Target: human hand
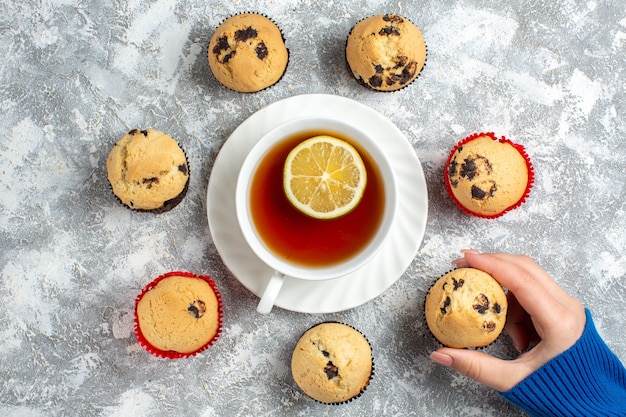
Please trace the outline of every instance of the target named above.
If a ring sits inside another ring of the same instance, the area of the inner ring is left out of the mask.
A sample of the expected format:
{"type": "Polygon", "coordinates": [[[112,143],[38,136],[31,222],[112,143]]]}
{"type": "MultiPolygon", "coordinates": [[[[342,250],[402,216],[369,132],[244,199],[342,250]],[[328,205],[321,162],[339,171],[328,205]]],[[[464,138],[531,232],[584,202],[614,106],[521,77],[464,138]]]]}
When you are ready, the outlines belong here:
{"type": "Polygon", "coordinates": [[[453,262],[458,267],[471,267],[487,272],[508,290],[508,311],[505,331],[511,338],[517,349],[523,353],[513,360],[502,360],[479,351],[448,348],[441,348],[429,355],[433,361],[453,369],[483,384],[502,392],[508,391],[533,372],[553,358],[573,346],[583,333],[586,321],[585,311],[580,302],[566,293],[553,279],[550,275],[527,256],[507,254],[481,254],[475,251],[464,251],[464,257],[453,262]]]}

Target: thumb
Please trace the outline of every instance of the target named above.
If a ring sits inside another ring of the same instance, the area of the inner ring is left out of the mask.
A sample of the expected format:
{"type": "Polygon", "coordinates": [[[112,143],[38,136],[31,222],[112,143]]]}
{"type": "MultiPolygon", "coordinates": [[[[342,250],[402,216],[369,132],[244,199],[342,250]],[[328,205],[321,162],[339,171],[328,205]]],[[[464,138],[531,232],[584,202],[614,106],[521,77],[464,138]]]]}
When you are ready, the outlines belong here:
{"type": "Polygon", "coordinates": [[[462,374],[474,380],[499,391],[504,392],[509,390],[519,382],[522,378],[517,378],[515,370],[516,366],[511,362],[499,359],[479,351],[462,349],[445,348],[441,348],[436,351],[431,353],[430,357],[434,362],[453,369],[462,374]]]}

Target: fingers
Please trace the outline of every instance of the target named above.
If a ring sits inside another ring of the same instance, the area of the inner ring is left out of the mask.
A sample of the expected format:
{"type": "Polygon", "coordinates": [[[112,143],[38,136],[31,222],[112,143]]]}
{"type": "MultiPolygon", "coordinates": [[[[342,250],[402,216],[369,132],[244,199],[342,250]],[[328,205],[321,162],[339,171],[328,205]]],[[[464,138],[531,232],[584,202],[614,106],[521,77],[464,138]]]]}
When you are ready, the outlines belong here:
{"type": "Polygon", "coordinates": [[[582,333],[586,320],[584,309],[580,302],[566,293],[551,276],[531,259],[525,256],[506,254],[481,254],[475,251],[463,251],[464,257],[453,262],[457,267],[470,267],[482,270],[493,276],[499,283],[508,289],[508,306],[506,330],[518,350],[523,353],[516,359],[511,361],[501,360],[479,351],[445,348],[439,349],[431,354],[431,359],[440,364],[451,368],[481,383],[500,391],[507,391],[544,364],[573,345],[582,333]]]}
{"type": "Polygon", "coordinates": [[[507,254],[481,254],[471,251],[465,254],[468,265],[489,273],[513,294],[521,307],[525,310],[532,319],[532,323],[528,323],[527,328],[534,328],[542,340],[546,340],[551,350],[557,351],[570,346],[580,336],[586,320],[584,310],[580,302],[565,292],[548,273],[527,256],[507,254]]]}
{"type": "Polygon", "coordinates": [[[526,351],[530,347],[539,343],[540,338],[532,322],[531,318],[521,306],[513,294],[510,291],[507,296],[508,302],[507,320],[505,326],[505,331],[511,339],[515,347],[520,353],[526,351]]]}
{"type": "Polygon", "coordinates": [[[469,251],[466,257],[471,258],[467,262],[477,268],[476,264],[494,271],[484,270],[493,275],[497,279],[496,274],[507,283],[506,287],[510,289],[517,287],[510,280],[517,280],[512,270],[516,270],[535,283],[546,290],[559,295],[565,295],[566,293],[548,273],[532,259],[528,256],[503,253],[483,254],[473,251],[469,251]]]}
{"type": "Polygon", "coordinates": [[[473,252],[467,252],[465,256],[468,266],[482,270],[490,274],[501,284],[514,294],[522,307],[532,316],[553,316],[558,314],[553,310],[559,307],[557,299],[568,296],[545,271],[529,258],[524,256],[505,254],[480,254],[473,252]]]}
{"type": "MultiPolygon", "coordinates": [[[[464,257],[457,259],[451,262],[458,268],[465,268],[469,267],[469,265],[466,260],[465,256],[464,257]]],[[[460,251],[465,255],[466,255],[469,253],[478,254],[480,254],[480,252],[473,250],[469,250],[465,249],[460,251]]]]}
{"type": "MultiPolygon", "coordinates": [[[[481,254],[475,251],[464,251],[464,258],[453,262],[460,267],[473,267],[489,273],[501,284],[508,289],[509,306],[505,330],[518,350],[525,353],[509,363],[530,371],[537,369],[551,359],[571,347],[581,335],[586,321],[585,311],[581,303],[559,287],[555,280],[529,257],[502,253],[494,254],[481,254]]],[[[455,353],[450,366],[493,387],[489,369],[485,377],[483,370],[487,365],[497,367],[499,362],[493,362],[473,353],[455,353]]],[[[506,385],[511,381],[511,377],[505,373],[500,376],[500,385],[506,385]]],[[[515,379],[520,374],[512,374],[515,379]]],[[[441,356],[435,355],[434,360],[441,356]]]]}
{"type": "Polygon", "coordinates": [[[527,376],[530,372],[518,363],[501,360],[486,354],[479,351],[447,348],[441,348],[429,355],[432,360],[444,366],[451,368],[468,377],[476,381],[499,391],[504,392],[509,390],[527,376]]]}

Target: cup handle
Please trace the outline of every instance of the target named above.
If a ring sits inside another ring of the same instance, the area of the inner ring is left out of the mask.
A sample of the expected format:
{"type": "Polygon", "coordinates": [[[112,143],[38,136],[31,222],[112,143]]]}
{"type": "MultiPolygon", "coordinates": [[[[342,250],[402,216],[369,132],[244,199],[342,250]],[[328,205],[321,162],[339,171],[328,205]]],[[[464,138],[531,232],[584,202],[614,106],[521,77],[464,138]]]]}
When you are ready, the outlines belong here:
{"type": "Polygon", "coordinates": [[[264,314],[269,314],[277,298],[286,276],[276,271],[275,270],[266,286],[261,298],[257,307],[257,312],[264,314]]]}

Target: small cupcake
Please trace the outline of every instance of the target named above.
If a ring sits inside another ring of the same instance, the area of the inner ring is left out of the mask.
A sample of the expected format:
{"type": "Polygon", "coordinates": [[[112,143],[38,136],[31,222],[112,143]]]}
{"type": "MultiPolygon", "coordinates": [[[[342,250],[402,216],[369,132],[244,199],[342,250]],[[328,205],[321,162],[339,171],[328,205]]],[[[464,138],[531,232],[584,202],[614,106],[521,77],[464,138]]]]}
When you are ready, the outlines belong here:
{"type": "Polygon", "coordinates": [[[428,327],[433,336],[445,346],[456,348],[475,348],[484,347],[494,342],[501,333],[505,325],[508,305],[505,292],[498,282],[490,275],[482,271],[472,268],[460,268],[450,272],[437,280],[427,294],[425,305],[425,316],[428,327]]]}
{"type": "Polygon", "coordinates": [[[208,49],[208,59],[209,65],[216,79],[223,85],[235,91],[242,92],[256,92],[272,86],[280,80],[286,69],[289,56],[281,31],[271,20],[261,14],[251,13],[246,13],[233,16],[227,19],[217,28],[210,41],[208,49]]]}
{"type": "Polygon", "coordinates": [[[372,351],[369,342],[360,332],[345,324],[330,322],[326,322],[317,325],[306,331],[299,340],[293,352],[291,364],[292,374],[296,383],[305,394],[319,402],[327,404],[339,404],[347,402],[359,397],[368,385],[373,373],[372,351]]]}
{"type": "Polygon", "coordinates": [[[222,330],[222,313],[221,296],[214,283],[209,277],[183,272],[171,272],[160,276],[145,287],[135,302],[135,335],[142,346],[149,352],[158,357],[172,359],[189,357],[205,350],[217,340],[222,330]]]}
{"type": "Polygon", "coordinates": [[[108,179],[115,195],[123,204],[134,210],[161,213],[171,210],[179,204],[186,194],[189,182],[189,169],[185,153],[176,140],[162,132],[152,129],[141,130],[135,129],[127,133],[112,149],[107,160],[108,179]]]}
{"type": "Polygon", "coordinates": [[[426,62],[427,48],[421,31],[407,19],[401,16],[392,14],[385,14],[372,16],[357,23],[349,33],[346,46],[346,59],[353,75],[359,83],[378,91],[393,91],[401,89],[413,82],[421,72],[426,62]]]}
{"type": "Polygon", "coordinates": [[[450,154],[444,170],[445,184],[447,191],[455,203],[462,211],[475,216],[486,218],[496,218],[521,205],[527,198],[534,181],[534,171],[529,158],[523,146],[513,143],[504,137],[497,139],[493,133],[481,133],[469,136],[457,144],[450,154]]]}

